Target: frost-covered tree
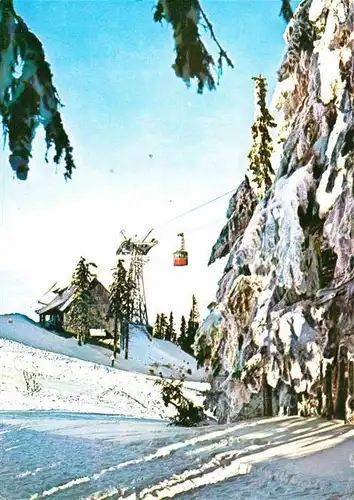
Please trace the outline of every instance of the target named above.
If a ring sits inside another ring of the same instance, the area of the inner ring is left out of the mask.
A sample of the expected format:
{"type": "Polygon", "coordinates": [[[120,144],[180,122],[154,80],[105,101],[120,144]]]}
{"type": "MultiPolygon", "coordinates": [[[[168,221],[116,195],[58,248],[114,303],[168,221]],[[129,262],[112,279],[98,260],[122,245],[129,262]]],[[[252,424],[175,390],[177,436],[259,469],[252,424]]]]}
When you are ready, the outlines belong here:
{"type": "Polygon", "coordinates": [[[80,346],[84,341],[84,344],[89,336],[89,330],[98,326],[95,300],[91,292],[91,285],[95,275],[91,273],[91,268],[97,266],[91,262],[86,262],[85,258],[81,257],[74,271],[71,284],[74,288],[74,292],[68,313],[67,322],[67,328],[71,331],[76,334],[78,343],[80,346]]]}
{"type": "Polygon", "coordinates": [[[120,339],[119,336],[124,329],[125,324],[128,322],[128,303],[129,299],[127,283],[127,272],[121,259],[118,259],[116,268],[113,271],[113,280],[109,292],[109,305],[107,318],[113,318],[114,328],[114,339],[113,356],[116,360],[117,351],[119,352],[118,344],[120,339]]]}
{"type": "Polygon", "coordinates": [[[212,259],[230,254],[217,293],[217,303],[199,330],[195,345],[198,350],[198,361],[204,363],[210,374],[211,391],[208,398],[210,408],[222,422],[263,414],[264,410],[277,414],[322,415],[328,418],[343,418],[348,422],[354,422],[354,214],[353,53],[352,48],[353,0],[308,0],[300,4],[285,34],[287,50],[278,73],[279,82],[274,98],[281,117],[278,132],[276,175],[265,197],[248,214],[242,213],[241,193],[244,189],[236,193],[230,206],[228,228],[214,247],[212,259]],[[238,224],[236,211],[240,210],[242,223],[238,224]],[[271,402],[269,388],[274,389],[271,402]]]}
{"type": "Polygon", "coordinates": [[[252,136],[252,144],[251,149],[248,155],[249,163],[248,169],[249,169],[251,180],[257,187],[259,197],[262,198],[265,193],[270,187],[272,183],[272,177],[274,174],[270,158],[274,148],[273,147],[272,140],[269,129],[277,126],[268,109],[266,101],[267,93],[267,84],[266,79],[261,75],[252,78],[255,82],[256,108],[256,118],[254,123],[251,128],[252,136]]]}
{"type": "MultiPolygon", "coordinates": [[[[28,173],[33,141],[38,125],[42,124],[45,130],[45,139],[48,150],[52,144],[55,149],[54,162],[58,165],[63,157],[65,164],[65,177],[70,179],[74,168],[73,151],[60,114],[60,101],[53,80],[53,76],[45,56],[44,49],[38,37],[32,33],[25,22],[15,11],[13,0],[1,0],[0,5],[0,114],[11,152],[10,163],[19,179],[26,179],[28,173]]],[[[216,83],[222,71],[223,63],[233,68],[233,63],[217,39],[212,25],[198,0],[158,0],[153,15],[155,22],[166,21],[172,28],[175,44],[176,57],[173,66],[175,73],[189,85],[191,80],[195,80],[200,94],[204,88],[215,89],[216,83]],[[218,50],[217,63],[202,40],[201,32],[206,30],[218,50]]],[[[288,22],[292,15],[290,0],[281,0],[281,15],[288,22]]]]}

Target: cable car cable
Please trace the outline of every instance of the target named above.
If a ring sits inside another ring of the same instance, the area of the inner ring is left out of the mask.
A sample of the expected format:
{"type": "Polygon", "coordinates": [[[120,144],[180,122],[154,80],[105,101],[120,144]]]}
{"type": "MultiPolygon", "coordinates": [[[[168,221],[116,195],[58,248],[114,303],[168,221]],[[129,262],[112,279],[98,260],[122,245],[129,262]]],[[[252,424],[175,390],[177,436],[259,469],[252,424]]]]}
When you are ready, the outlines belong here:
{"type": "Polygon", "coordinates": [[[172,218],[165,221],[160,224],[159,224],[154,228],[152,229],[155,230],[157,226],[159,229],[160,227],[168,224],[195,211],[224,197],[230,194],[235,192],[237,188],[235,188],[231,190],[222,194],[195,207],[172,218]]]}
{"type": "Polygon", "coordinates": [[[171,219],[166,222],[171,222],[186,215],[199,209],[211,203],[220,199],[229,194],[233,193],[236,190],[234,189],[233,189],[219,196],[208,201],[181,214],[171,219]]]}

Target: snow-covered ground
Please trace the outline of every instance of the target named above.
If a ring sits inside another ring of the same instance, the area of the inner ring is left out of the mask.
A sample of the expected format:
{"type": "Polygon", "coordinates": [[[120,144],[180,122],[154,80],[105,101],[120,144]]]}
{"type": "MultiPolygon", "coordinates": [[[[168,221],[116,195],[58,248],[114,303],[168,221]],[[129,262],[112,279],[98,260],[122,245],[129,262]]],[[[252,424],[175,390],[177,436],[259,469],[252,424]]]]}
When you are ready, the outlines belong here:
{"type": "Polygon", "coordinates": [[[186,429],[167,426],[165,422],[120,419],[114,416],[35,414],[0,414],[0,446],[1,466],[0,497],[9,500],[35,499],[48,497],[61,500],[84,499],[106,499],[153,500],[161,499],[244,500],[282,499],[341,500],[353,498],[354,472],[353,428],[315,418],[285,417],[252,420],[232,425],[186,429]]]}
{"type": "MultiPolygon", "coordinates": [[[[178,374],[178,367],[191,366],[192,376],[199,380],[201,373],[195,370],[195,361],[165,341],[150,341],[144,333],[137,331],[132,335],[131,358],[124,366],[124,370],[109,367],[109,353],[102,348],[89,345],[78,347],[74,340],[61,338],[40,328],[20,315],[0,316],[0,409],[8,411],[0,411],[0,500],[19,500],[52,497],[59,500],[111,498],[133,500],[174,499],[231,500],[292,499],[303,498],[314,500],[348,500],[353,498],[354,466],[353,427],[313,418],[283,417],[252,420],[226,426],[211,425],[192,429],[171,427],[162,419],[171,414],[162,404],[159,389],[155,385],[156,378],[146,374],[153,363],[175,363],[173,369],[178,374]]],[[[187,391],[197,400],[203,400],[200,391],[209,385],[189,380],[187,391]]],[[[171,367],[159,366],[166,376],[171,376],[171,367]]]]}
{"type": "MultiPolygon", "coordinates": [[[[140,373],[151,374],[152,369],[157,376],[161,371],[165,377],[179,377],[183,372],[187,380],[200,381],[204,373],[203,369],[197,370],[196,361],[193,357],[183,351],[177,346],[171,342],[154,338],[150,340],[142,328],[135,326],[130,328],[129,358],[127,361],[120,355],[115,366],[121,370],[134,371],[140,373]]],[[[111,366],[110,356],[112,352],[104,347],[87,344],[79,347],[75,339],[61,337],[40,327],[25,316],[17,314],[0,315],[0,338],[16,341],[28,346],[96,363],[107,366],[111,366]]]]}
{"type": "Polygon", "coordinates": [[[186,382],[187,393],[201,403],[203,398],[199,391],[208,389],[208,384],[200,383],[202,372],[197,370],[195,360],[172,343],[156,339],[150,341],[143,331],[136,329],[131,333],[129,360],[119,359],[116,368],[110,368],[110,359],[111,351],[99,346],[86,345],[79,347],[74,339],[60,337],[39,327],[21,315],[0,316],[0,410],[20,410],[27,409],[109,413],[146,418],[163,418],[171,414],[171,409],[166,409],[162,402],[159,388],[155,385],[156,377],[144,375],[153,369],[156,374],[162,372],[165,377],[174,377],[184,373],[186,377],[195,381],[186,382]],[[186,372],[191,369],[191,375],[186,372]]]}

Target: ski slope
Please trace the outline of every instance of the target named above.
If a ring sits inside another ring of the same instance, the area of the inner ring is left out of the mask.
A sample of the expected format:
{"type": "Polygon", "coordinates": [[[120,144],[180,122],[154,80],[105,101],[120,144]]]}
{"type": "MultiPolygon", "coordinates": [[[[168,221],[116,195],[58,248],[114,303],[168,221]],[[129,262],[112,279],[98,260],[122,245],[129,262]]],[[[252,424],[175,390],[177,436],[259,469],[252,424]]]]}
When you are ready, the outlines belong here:
{"type": "Polygon", "coordinates": [[[34,322],[21,315],[16,314],[0,316],[0,410],[58,410],[76,412],[106,413],[143,418],[166,418],[174,413],[173,409],[164,407],[161,396],[160,388],[155,385],[156,377],[149,375],[149,370],[155,369],[156,376],[161,371],[165,377],[181,376],[191,366],[192,374],[186,376],[193,380],[185,383],[186,394],[201,405],[203,400],[202,391],[208,389],[209,384],[199,382],[202,372],[196,370],[196,360],[171,343],[157,339],[150,340],[142,329],[136,328],[131,329],[130,355],[128,360],[119,359],[115,368],[110,367],[110,358],[111,352],[103,347],[90,345],[78,346],[74,339],[60,337],[39,327],[34,322]]]}
{"type": "MultiPolygon", "coordinates": [[[[125,360],[122,355],[118,357],[115,367],[124,370],[152,375],[152,370],[157,376],[161,372],[164,377],[179,378],[183,372],[187,380],[200,381],[204,373],[203,369],[197,370],[196,360],[171,342],[154,338],[150,340],[146,334],[144,328],[130,325],[129,359],[125,360]],[[187,370],[191,371],[190,375],[187,370]]],[[[27,317],[20,314],[0,315],[0,338],[15,341],[33,348],[44,350],[111,367],[110,357],[113,352],[103,347],[89,344],[79,346],[74,338],[64,338],[40,327],[27,317]]]]}

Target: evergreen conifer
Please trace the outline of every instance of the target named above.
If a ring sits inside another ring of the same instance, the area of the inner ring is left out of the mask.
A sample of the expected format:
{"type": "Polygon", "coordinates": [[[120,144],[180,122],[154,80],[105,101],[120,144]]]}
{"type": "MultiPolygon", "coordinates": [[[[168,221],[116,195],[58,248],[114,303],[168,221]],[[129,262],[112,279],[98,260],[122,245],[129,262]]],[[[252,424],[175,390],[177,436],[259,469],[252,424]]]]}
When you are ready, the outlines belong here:
{"type": "Polygon", "coordinates": [[[190,311],[187,330],[186,335],[185,351],[190,354],[194,355],[193,349],[192,347],[194,343],[196,334],[199,327],[199,314],[197,302],[195,295],[192,295],[192,306],[190,311]]]}
{"type": "Polygon", "coordinates": [[[173,313],[171,310],[169,317],[169,321],[166,330],[165,340],[168,340],[175,343],[176,341],[176,333],[174,325],[174,320],[173,313]]]}
{"type": "Polygon", "coordinates": [[[182,315],[181,320],[180,330],[180,334],[178,338],[177,344],[179,345],[182,350],[185,350],[186,346],[187,334],[187,328],[185,316],[182,315]]]}
{"type": "Polygon", "coordinates": [[[271,164],[270,158],[273,150],[272,140],[269,129],[277,126],[266,105],[267,89],[267,80],[261,75],[252,78],[255,82],[255,87],[257,110],[256,119],[251,128],[252,134],[252,146],[248,155],[249,161],[249,168],[251,180],[257,187],[259,197],[262,198],[273,182],[271,176],[275,174],[271,164]]]}
{"type": "Polygon", "coordinates": [[[161,335],[161,323],[160,314],[157,314],[154,326],[153,332],[153,336],[157,338],[162,338],[161,335]]]}
{"type": "MultiPolygon", "coordinates": [[[[126,322],[128,321],[128,303],[129,301],[127,279],[127,272],[123,264],[122,260],[119,259],[116,267],[113,271],[113,280],[110,287],[109,306],[107,318],[112,318],[114,323],[114,333],[113,356],[114,360],[116,359],[117,351],[119,352],[118,343],[126,322]]],[[[112,367],[114,362],[113,360],[112,367]]]]}
{"type": "Polygon", "coordinates": [[[168,328],[168,320],[167,316],[163,313],[161,313],[160,318],[161,339],[166,339],[167,332],[168,328]]]}
{"type": "Polygon", "coordinates": [[[95,310],[95,301],[91,292],[91,286],[92,280],[96,277],[91,272],[90,267],[98,267],[93,263],[86,262],[85,258],[81,257],[74,271],[71,283],[74,288],[74,292],[68,315],[68,329],[77,334],[77,339],[79,346],[84,342],[85,344],[89,334],[89,329],[98,326],[97,321],[97,316],[95,310]]]}

